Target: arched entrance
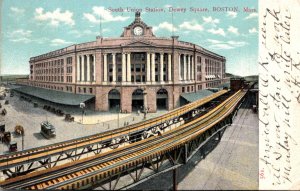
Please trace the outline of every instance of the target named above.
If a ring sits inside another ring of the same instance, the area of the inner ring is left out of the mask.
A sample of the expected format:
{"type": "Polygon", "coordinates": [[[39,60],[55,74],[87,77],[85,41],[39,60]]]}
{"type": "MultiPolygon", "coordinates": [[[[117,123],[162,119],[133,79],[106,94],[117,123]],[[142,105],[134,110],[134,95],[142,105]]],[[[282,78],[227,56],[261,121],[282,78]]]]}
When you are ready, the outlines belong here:
{"type": "Polygon", "coordinates": [[[141,89],[136,89],[132,94],[132,111],[136,111],[138,110],[142,111],[144,106],[144,91],[141,89]]]}
{"type": "Polygon", "coordinates": [[[166,89],[161,89],[157,91],[157,97],[156,95],[157,101],[156,99],[157,109],[168,109],[168,93],[166,89]]]}
{"type": "Polygon", "coordinates": [[[117,104],[120,108],[120,92],[116,89],[112,89],[108,94],[109,109],[112,110],[114,110],[117,106],[117,104]]]}

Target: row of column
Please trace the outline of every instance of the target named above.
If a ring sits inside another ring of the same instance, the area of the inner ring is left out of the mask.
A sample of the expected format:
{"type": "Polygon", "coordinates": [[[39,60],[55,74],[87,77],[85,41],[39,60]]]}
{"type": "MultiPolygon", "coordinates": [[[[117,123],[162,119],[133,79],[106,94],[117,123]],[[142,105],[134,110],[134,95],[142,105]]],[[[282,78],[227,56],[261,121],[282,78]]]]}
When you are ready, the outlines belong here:
{"type": "MultiPolygon", "coordinates": [[[[131,81],[131,60],[130,53],[122,53],[122,82],[129,81],[127,82],[131,81]]],[[[103,70],[103,81],[106,82],[108,81],[108,66],[107,57],[107,53],[104,53],[103,56],[103,65],[104,63],[103,70]]],[[[116,55],[116,53],[112,53],[112,81],[115,82],[116,82],[117,78],[116,55]]]]}
{"type": "Polygon", "coordinates": [[[77,81],[84,82],[90,82],[95,81],[95,55],[88,54],[86,55],[78,55],[77,58],[77,81]],[[93,57],[93,61],[91,62],[90,58],[91,56],[93,57]],[[93,68],[91,68],[91,63],[93,64],[93,68]],[[92,77],[91,75],[92,73],[92,77]]]}
{"type": "MultiPolygon", "coordinates": [[[[129,53],[122,53],[122,82],[131,82],[131,54],[129,53]]],[[[149,82],[155,82],[155,53],[146,53],[146,81],[149,82]]],[[[103,77],[104,82],[108,82],[108,72],[107,70],[108,66],[107,57],[107,53],[104,54],[103,62],[104,64],[103,71],[104,79],[103,77]]],[[[112,74],[113,72],[112,81],[116,83],[116,78],[117,74],[116,69],[116,53],[112,53],[112,74]]],[[[160,66],[159,71],[160,77],[160,81],[163,81],[163,77],[164,73],[163,72],[163,67],[164,55],[162,52],[160,55],[160,66]]],[[[171,75],[171,54],[168,54],[168,64],[167,62],[168,70],[168,79],[166,80],[170,81],[172,80],[171,75]]]]}
{"type": "Polygon", "coordinates": [[[195,72],[195,67],[194,60],[192,55],[180,54],[179,57],[179,64],[179,72],[180,80],[193,80],[195,79],[194,70],[195,72]],[[181,60],[181,55],[183,55],[183,68],[181,68],[182,65],[181,60]],[[183,69],[183,75],[181,75],[181,70],[183,69]]]}
{"type": "MultiPolygon", "coordinates": [[[[147,61],[146,65],[147,73],[147,82],[154,82],[155,80],[155,53],[147,53],[147,61]],[[150,73],[150,69],[151,71],[151,76],[150,73]]],[[[164,82],[163,77],[164,74],[163,69],[164,53],[160,53],[159,70],[159,76],[160,82],[164,82]]],[[[168,77],[167,81],[172,81],[171,74],[171,55],[172,54],[168,53],[168,61],[167,65],[168,69],[167,77],[168,77]]]]}

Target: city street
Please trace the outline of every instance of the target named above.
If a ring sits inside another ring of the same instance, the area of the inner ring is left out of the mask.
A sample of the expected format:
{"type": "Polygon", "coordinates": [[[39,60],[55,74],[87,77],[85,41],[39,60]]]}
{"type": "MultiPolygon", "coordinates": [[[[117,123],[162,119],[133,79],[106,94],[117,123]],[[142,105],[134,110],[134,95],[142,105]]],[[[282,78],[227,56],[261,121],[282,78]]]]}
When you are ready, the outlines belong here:
{"type": "MultiPolygon", "coordinates": [[[[50,112],[43,109],[43,104],[35,100],[39,105],[39,107],[34,107],[32,102],[20,100],[18,94],[11,98],[9,92],[5,99],[9,100],[9,105],[4,104],[5,100],[0,100],[2,105],[1,112],[4,107],[8,113],[4,116],[0,115],[0,123],[5,125],[6,131],[10,131],[12,134],[12,141],[16,141],[18,145],[18,150],[22,150],[22,137],[14,135],[14,129],[17,124],[22,125],[25,131],[24,142],[24,149],[32,148],[50,144],[64,141],[90,135],[113,129],[120,127],[123,127],[125,122],[132,124],[144,120],[143,114],[137,115],[137,113],[125,114],[119,114],[116,112],[98,112],[87,110],[85,115],[82,116],[81,109],[79,108],[71,111],[70,108],[66,108],[60,107],[64,112],[68,112],[75,117],[75,122],[65,122],[63,116],[58,116],[50,112]],[[40,134],[40,123],[47,120],[56,128],[56,138],[47,139],[40,134]],[[80,123],[83,118],[84,125],[80,123]],[[119,117],[119,123],[117,122],[119,117]]],[[[157,116],[167,112],[165,109],[156,113],[147,113],[147,119],[157,116]]],[[[0,148],[0,154],[4,153],[8,151],[7,145],[1,143],[0,148]]]]}

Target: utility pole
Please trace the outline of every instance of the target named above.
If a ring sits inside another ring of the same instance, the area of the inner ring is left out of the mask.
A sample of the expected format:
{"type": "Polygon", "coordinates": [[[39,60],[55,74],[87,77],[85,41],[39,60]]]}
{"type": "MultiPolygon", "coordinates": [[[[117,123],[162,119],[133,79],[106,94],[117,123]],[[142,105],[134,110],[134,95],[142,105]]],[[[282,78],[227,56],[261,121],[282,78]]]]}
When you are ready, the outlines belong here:
{"type": "Polygon", "coordinates": [[[118,130],[119,128],[119,120],[120,108],[119,110],[120,106],[118,105],[115,107],[117,108],[118,116],[118,130]]]}
{"type": "Polygon", "coordinates": [[[22,137],[22,152],[24,149],[24,132],[23,130],[22,137]]]}
{"type": "Polygon", "coordinates": [[[173,170],[173,191],[177,191],[177,168],[176,168],[174,169],[173,170]]]}

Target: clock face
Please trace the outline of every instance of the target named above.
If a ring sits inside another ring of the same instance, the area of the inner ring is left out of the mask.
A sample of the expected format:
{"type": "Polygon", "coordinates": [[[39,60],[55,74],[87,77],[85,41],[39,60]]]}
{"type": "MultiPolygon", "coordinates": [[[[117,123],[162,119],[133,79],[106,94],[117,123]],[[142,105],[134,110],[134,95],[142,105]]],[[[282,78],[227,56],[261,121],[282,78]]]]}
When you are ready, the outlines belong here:
{"type": "Polygon", "coordinates": [[[137,26],[133,29],[134,35],[135,35],[139,36],[143,34],[143,28],[139,26],[137,26]]]}

